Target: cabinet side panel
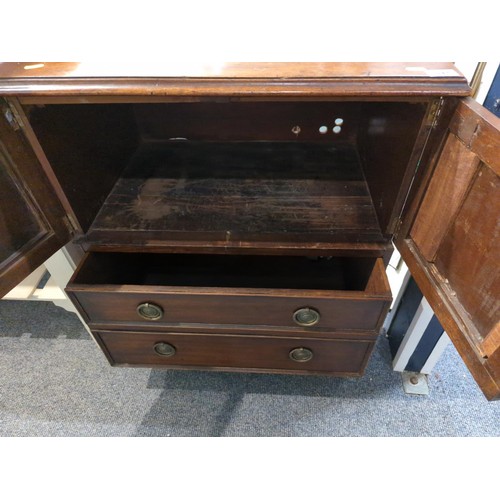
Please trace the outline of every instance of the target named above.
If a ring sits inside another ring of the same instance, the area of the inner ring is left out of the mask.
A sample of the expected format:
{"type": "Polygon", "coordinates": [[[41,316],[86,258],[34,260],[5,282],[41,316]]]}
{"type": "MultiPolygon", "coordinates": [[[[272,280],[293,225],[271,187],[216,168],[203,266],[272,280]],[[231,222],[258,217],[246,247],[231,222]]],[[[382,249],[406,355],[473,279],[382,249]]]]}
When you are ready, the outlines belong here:
{"type": "Polygon", "coordinates": [[[127,105],[84,105],[50,105],[28,109],[29,121],[72,208],[83,230],[88,229],[111,190],[139,144],[132,109],[127,105]]]}
{"type": "MultiPolygon", "coordinates": [[[[364,103],[362,110],[363,121],[359,135],[358,144],[366,180],[382,232],[386,234],[392,233],[405,199],[406,194],[415,170],[416,162],[412,162],[412,152],[419,137],[419,133],[427,107],[426,103],[386,103],[364,103]]],[[[420,134],[423,140],[425,133],[424,129],[420,134]]]]}

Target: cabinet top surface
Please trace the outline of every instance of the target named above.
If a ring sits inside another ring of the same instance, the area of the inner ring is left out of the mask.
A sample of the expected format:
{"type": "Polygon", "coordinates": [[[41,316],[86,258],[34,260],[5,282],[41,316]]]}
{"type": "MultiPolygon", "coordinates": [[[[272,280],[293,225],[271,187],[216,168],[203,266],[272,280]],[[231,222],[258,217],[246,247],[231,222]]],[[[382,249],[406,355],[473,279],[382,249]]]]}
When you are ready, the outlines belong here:
{"type": "Polygon", "coordinates": [[[321,97],[396,95],[449,95],[464,96],[470,93],[466,78],[450,63],[333,63],[329,62],[287,63],[226,63],[222,62],[186,63],[94,63],[32,62],[28,63],[0,63],[0,94],[7,95],[174,95],[208,96],[216,95],[251,96],[280,95],[321,97]]]}

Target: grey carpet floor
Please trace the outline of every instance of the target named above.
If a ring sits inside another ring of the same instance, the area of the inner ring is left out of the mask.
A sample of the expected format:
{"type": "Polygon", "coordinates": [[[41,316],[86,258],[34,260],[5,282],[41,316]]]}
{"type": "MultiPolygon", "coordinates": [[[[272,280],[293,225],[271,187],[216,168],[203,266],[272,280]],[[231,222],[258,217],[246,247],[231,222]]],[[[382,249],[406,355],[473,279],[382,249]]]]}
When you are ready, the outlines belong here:
{"type": "Polygon", "coordinates": [[[49,303],[0,301],[0,436],[500,436],[500,402],[487,403],[452,345],[447,349],[429,379],[430,396],[410,396],[403,393],[400,375],[392,371],[388,341],[381,336],[363,378],[357,379],[161,370],[110,367],[103,355],[75,316],[49,303]]]}

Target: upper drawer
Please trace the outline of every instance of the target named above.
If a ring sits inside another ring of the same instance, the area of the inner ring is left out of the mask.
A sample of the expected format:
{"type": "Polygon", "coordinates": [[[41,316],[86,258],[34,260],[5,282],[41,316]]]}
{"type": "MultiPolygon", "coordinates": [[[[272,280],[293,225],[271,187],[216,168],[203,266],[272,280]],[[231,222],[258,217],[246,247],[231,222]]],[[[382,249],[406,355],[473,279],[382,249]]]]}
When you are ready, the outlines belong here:
{"type": "Polygon", "coordinates": [[[379,327],[391,300],[391,295],[382,260],[373,258],[332,257],[320,258],[273,256],[105,253],[90,253],[75,273],[66,290],[91,323],[114,323],[121,327],[150,324],[152,328],[162,325],[206,324],[294,328],[312,330],[373,330],[379,327]]]}

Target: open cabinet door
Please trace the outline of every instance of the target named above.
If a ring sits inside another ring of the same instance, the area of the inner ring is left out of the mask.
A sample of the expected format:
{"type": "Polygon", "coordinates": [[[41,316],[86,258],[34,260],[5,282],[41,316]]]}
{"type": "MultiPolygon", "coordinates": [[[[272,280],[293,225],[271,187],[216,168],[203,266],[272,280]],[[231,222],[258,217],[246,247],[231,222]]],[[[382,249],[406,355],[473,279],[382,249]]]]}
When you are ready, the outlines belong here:
{"type": "Polygon", "coordinates": [[[468,97],[460,102],[452,118],[439,156],[425,186],[421,186],[421,196],[416,196],[403,218],[402,226],[395,243],[417,283],[475,379],[488,399],[500,399],[500,156],[500,119],[468,97]]]}
{"type": "Polygon", "coordinates": [[[0,100],[0,297],[2,297],[32,272],[54,253],[71,239],[70,230],[65,221],[66,214],[28,141],[24,135],[22,128],[5,101],[0,100]]]}

